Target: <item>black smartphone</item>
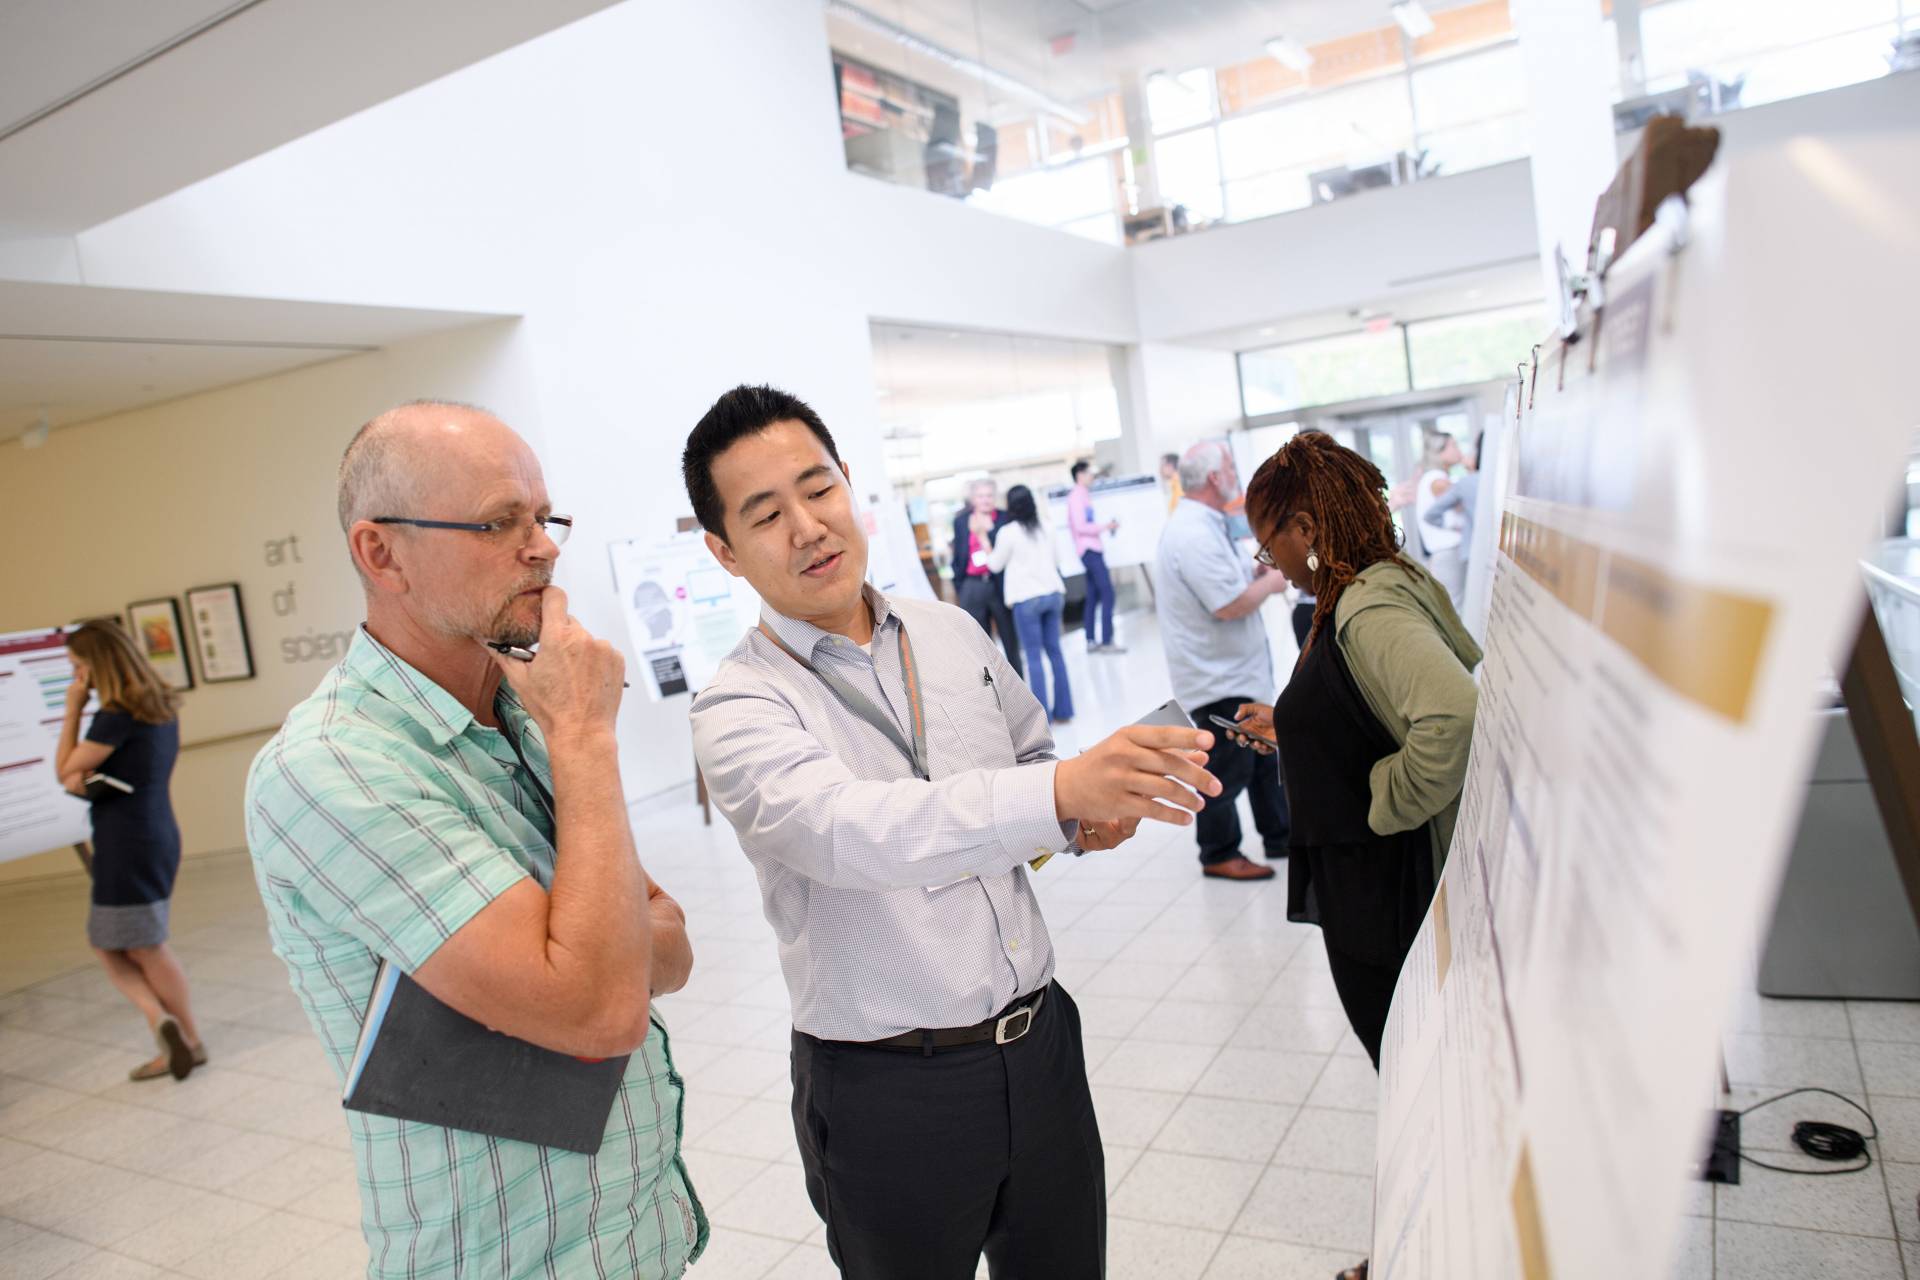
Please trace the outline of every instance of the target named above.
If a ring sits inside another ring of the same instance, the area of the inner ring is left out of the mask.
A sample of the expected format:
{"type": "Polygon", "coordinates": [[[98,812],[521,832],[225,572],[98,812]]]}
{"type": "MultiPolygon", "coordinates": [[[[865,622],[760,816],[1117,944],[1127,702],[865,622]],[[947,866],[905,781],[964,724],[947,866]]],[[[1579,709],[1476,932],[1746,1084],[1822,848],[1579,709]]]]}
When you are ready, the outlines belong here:
{"type": "Polygon", "coordinates": [[[1217,726],[1249,739],[1259,742],[1277,751],[1277,742],[1267,736],[1251,731],[1239,723],[1214,713],[1210,718],[1217,726]]]}

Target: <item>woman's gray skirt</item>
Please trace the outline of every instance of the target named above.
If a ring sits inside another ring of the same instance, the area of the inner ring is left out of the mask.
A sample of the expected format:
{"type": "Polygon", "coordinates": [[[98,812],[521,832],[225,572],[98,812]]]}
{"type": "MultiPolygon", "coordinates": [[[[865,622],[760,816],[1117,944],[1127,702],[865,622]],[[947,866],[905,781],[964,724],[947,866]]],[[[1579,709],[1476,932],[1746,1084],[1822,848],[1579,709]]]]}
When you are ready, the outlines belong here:
{"type": "Polygon", "coordinates": [[[122,950],[160,945],[168,939],[169,900],[159,902],[125,905],[91,905],[87,923],[88,942],[94,947],[104,950],[122,950]]]}

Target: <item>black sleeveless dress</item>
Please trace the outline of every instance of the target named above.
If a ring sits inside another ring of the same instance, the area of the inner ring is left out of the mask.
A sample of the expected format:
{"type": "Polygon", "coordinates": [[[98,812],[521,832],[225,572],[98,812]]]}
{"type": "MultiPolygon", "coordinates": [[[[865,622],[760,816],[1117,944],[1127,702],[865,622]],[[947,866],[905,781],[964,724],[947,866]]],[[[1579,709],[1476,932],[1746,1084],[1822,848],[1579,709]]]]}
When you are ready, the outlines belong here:
{"type": "Polygon", "coordinates": [[[1289,866],[1288,919],[1321,926],[1334,981],[1354,1032],[1378,1067],[1380,1042],[1398,973],[1426,913],[1436,885],[1430,825],[1382,837],[1369,828],[1370,770],[1399,746],[1369,708],[1329,629],[1315,640],[1275,704],[1273,720],[1292,818],[1289,866]]]}
{"type": "Polygon", "coordinates": [[[90,804],[93,849],[91,906],[88,921],[89,944],[108,951],[157,945],[167,940],[170,900],[181,857],[181,835],[170,803],[169,784],[179,750],[178,720],[156,725],[139,721],[126,712],[102,708],[95,716],[85,738],[114,749],[97,771],[119,779],[134,788],[131,795],[108,789],[90,804]]]}

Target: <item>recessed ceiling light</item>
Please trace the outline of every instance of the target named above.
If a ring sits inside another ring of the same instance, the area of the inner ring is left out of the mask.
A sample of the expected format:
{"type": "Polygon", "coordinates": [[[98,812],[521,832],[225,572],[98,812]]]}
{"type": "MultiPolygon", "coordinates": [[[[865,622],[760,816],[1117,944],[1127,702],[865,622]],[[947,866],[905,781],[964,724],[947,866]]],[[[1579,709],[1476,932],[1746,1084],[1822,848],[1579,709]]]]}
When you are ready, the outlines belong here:
{"type": "Polygon", "coordinates": [[[1264,326],[1259,329],[1259,336],[1264,337],[1272,337],[1277,331],[1276,326],[1268,326],[1264,326]]]}
{"type": "Polygon", "coordinates": [[[1408,37],[1416,40],[1432,34],[1436,30],[1434,21],[1419,0],[1403,0],[1390,6],[1391,15],[1408,37]]]}

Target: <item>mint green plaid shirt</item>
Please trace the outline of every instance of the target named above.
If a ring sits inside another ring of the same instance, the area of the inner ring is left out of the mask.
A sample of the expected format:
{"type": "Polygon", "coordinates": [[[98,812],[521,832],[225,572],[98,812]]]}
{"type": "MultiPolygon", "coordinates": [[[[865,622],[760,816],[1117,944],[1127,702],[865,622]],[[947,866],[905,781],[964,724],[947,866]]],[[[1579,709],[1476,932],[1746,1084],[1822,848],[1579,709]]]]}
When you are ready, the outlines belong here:
{"type": "MultiPolygon", "coordinates": [[[[360,630],[346,655],[254,760],[247,785],[246,833],[275,951],[288,966],[293,986],[343,1082],[382,956],[411,973],[496,896],[527,876],[549,887],[555,855],[547,816],[501,732],[483,726],[451,695],[360,630]]],[[[679,1156],[683,1084],[672,1063],[666,1030],[657,1015],[644,1045],[634,1053],[596,1157],[345,1110],[360,1182],[370,1278],[412,1280],[430,1277],[678,1277],[705,1246],[709,1226],[679,1156]]],[[[550,788],[551,775],[544,738],[505,685],[499,702],[534,770],[550,788]]]]}

